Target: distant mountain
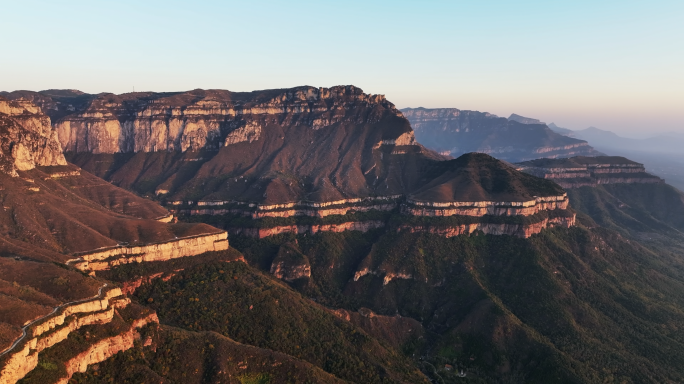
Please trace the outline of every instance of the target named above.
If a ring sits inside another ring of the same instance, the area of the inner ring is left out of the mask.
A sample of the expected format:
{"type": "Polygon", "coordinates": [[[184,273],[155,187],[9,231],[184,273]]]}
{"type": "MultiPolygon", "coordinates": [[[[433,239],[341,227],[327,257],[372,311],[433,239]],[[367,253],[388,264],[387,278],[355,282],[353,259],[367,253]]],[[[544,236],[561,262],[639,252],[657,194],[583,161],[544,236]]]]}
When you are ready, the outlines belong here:
{"type": "Polygon", "coordinates": [[[511,114],[508,119],[514,121],[516,121],[523,124],[544,124],[546,123],[540,121],[540,120],[527,117],[525,117],[515,114],[511,114]]]}
{"type": "Polygon", "coordinates": [[[98,96],[89,94],[76,90],[48,90],[37,92],[20,90],[11,92],[0,92],[0,96],[13,100],[21,99],[29,101],[39,107],[45,115],[47,115],[53,122],[65,116],[75,112],[83,110],[91,100],[98,96]]]}
{"type": "Polygon", "coordinates": [[[552,130],[563,135],[571,137],[574,137],[573,134],[575,132],[567,128],[563,128],[558,126],[554,123],[549,123],[551,124],[546,125],[552,130]]]}
{"type": "Polygon", "coordinates": [[[552,131],[544,124],[535,119],[526,118],[515,114],[508,119],[477,111],[463,111],[451,108],[436,109],[416,108],[406,108],[401,111],[410,122],[420,143],[443,154],[448,154],[455,157],[467,152],[483,152],[503,160],[514,162],[546,157],[549,158],[566,157],[581,155],[590,156],[600,154],[584,141],[567,137],[552,131]]]}

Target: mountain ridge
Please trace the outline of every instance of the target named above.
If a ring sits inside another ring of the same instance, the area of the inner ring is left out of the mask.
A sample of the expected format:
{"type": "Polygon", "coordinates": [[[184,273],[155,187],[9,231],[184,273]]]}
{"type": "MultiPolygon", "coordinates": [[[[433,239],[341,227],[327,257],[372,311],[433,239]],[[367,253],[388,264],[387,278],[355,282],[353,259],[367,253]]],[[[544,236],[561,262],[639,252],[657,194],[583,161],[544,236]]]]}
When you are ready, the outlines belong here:
{"type": "Polygon", "coordinates": [[[535,119],[527,118],[514,114],[508,119],[484,112],[460,110],[455,108],[439,108],[435,109],[419,108],[403,108],[402,112],[409,120],[415,131],[418,141],[435,150],[455,157],[468,152],[484,152],[503,160],[515,162],[543,157],[569,157],[575,155],[590,155],[599,154],[584,141],[566,137],[551,130],[544,124],[535,119]]]}

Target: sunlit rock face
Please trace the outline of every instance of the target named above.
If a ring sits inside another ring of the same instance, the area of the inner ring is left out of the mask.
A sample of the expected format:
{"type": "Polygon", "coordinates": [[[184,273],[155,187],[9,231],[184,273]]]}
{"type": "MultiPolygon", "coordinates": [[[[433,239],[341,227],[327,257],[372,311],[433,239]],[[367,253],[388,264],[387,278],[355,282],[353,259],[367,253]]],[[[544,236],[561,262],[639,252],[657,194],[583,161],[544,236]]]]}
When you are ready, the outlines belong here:
{"type": "Polygon", "coordinates": [[[431,149],[455,157],[470,152],[486,153],[503,160],[516,162],[540,158],[562,158],[574,156],[595,156],[600,154],[584,141],[567,137],[552,131],[543,123],[537,120],[514,115],[508,119],[487,113],[449,108],[428,109],[424,108],[407,108],[401,110],[404,116],[410,121],[419,142],[431,149]]]}
{"type": "Polygon", "coordinates": [[[13,176],[17,176],[17,171],[27,171],[33,169],[37,166],[44,166],[67,165],[56,133],[51,126],[49,117],[45,116],[37,106],[25,100],[10,101],[0,97],[0,171],[13,176]]]}
{"type": "MultiPolygon", "coordinates": [[[[221,90],[198,90],[182,93],[138,93],[118,95],[108,94],[97,97],[83,110],[61,118],[55,125],[61,142],[66,152],[114,153],[173,151],[197,151],[203,149],[214,149],[242,142],[252,142],[260,138],[262,129],[270,124],[307,126],[315,131],[344,121],[371,122],[380,118],[382,113],[358,114],[348,111],[355,109],[386,109],[398,116],[398,111],[381,95],[369,95],[352,86],[328,88],[301,87],[290,89],[238,93],[221,90]]],[[[411,138],[400,132],[392,137],[382,137],[387,140],[399,140],[402,145],[415,144],[411,138]]]]}
{"type": "Polygon", "coordinates": [[[248,92],[232,92],[224,90],[198,90],[176,93],[158,93],[104,94],[96,96],[73,112],[57,119],[54,124],[68,160],[116,185],[144,194],[150,192],[172,200],[202,199],[247,201],[268,204],[280,204],[303,200],[321,202],[363,197],[395,195],[408,192],[417,181],[418,171],[425,161],[444,158],[417,143],[409,123],[384,95],[371,95],[352,85],[327,88],[304,87],[248,92]]]}

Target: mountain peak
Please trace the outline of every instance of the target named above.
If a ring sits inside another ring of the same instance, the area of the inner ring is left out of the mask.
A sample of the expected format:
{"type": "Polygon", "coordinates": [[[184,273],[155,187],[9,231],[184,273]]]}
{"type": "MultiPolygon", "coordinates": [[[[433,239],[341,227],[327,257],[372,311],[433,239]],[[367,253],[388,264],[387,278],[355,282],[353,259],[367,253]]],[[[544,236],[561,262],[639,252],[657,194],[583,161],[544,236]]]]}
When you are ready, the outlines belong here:
{"type": "Polygon", "coordinates": [[[520,115],[515,114],[511,114],[508,119],[514,121],[516,121],[523,124],[546,124],[537,119],[525,117],[520,115]]]}

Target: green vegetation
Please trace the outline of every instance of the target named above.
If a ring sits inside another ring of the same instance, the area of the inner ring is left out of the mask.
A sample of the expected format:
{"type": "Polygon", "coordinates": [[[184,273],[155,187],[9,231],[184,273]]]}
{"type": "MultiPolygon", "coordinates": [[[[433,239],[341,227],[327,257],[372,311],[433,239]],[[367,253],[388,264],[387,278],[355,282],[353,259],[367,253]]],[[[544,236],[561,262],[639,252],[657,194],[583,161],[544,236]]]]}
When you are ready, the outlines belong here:
{"type": "Polygon", "coordinates": [[[241,344],[213,332],[193,332],[165,326],[160,327],[148,326],[141,331],[142,335],[141,340],[146,340],[150,345],[145,347],[137,342],[134,348],[117,354],[106,361],[90,367],[85,373],[76,373],[70,382],[76,384],[124,383],[131,384],[164,382],[189,384],[234,382],[243,383],[290,384],[299,383],[313,384],[334,383],[344,382],[306,362],[269,350],[241,344]]]}
{"type": "Polygon", "coordinates": [[[476,235],[448,238],[422,233],[411,234],[380,230],[373,233],[346,232],[337,234],[325,233],[304,236],[284,235],[263,239],[233,238],[233,246],[243,251],[247,259],[267,266],[283,244],[295,242],[310,261],[312,268],[312,284],[296,288],[318,301],[353,310],[365,306],[381,314],[392,315],[396,313],[417,319],[430,331],[425,342],[415,340],[401,349],[410,356],[414,355],[421,370],[435,381],[456,382],[463,379],[442,368],[447,364],[465,370],[471,382],[583,382],[660,382],[684,380],[684,339],[676,332],[684,323],[684,277],[678,271],[684,270],[684,264],[676,254],[656,253],[607,229],[572,228],[547,230],[528,239],[505,236],[476,235]],[[408,279],[394,279],[384,286],[382,278],[388,273],[402,273],[412,276],[408,279]],[[354,282],[354,272],[366,267],[378,275],[367,274],[354,282]]]}
{"type": "Polygon", "coordinates": [[[138,299],[156,310],[162,322],[193,331],[214,331],[240,342],[285,353],[289,355],[309,362],[340,378],[354,382],[373,383],[401,381],[422,382],[421,376],[403,356],[378,342],[346,322],[338,318],[322,307],[311,303],[297,293],[243,263],[212,262],[188,269],[167,281],[155,280],[152,284],[141,287],[136,293],[138,299]]]}
{"type": "Polygon", "coordinates": [[[238,379],[242,384],[269,384],[271,381],[271,375],[260,373],[262,374],[247,374],[239,376],[238,379]]]}

